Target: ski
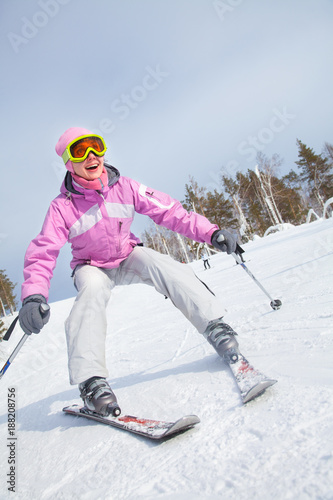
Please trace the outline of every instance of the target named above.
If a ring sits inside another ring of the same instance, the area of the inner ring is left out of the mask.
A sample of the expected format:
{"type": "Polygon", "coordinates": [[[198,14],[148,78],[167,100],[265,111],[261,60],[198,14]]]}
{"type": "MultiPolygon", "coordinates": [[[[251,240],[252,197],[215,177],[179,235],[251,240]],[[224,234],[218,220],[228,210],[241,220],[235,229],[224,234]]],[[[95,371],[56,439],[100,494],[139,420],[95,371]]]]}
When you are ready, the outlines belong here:
{"type": "Polygon", "coordinates": [[[83,417],[89,419],[136,434],[150,439],[157,440],[165,439],[192,428],[195,425],[201,421],[196,415],[185,416],[173,422],[169,422],[136,417],[134,416],[127,415],[116,417],[109,416],[107,417],[92,412],[85,407],[75,404],[62,409],[67,414],[83,417]]]}
{"type": "Polygon", "coordinates": [[[243,355],[239,354],[236,362],[232,362],[232,359],[226,359],[232,372],[241,394],[242,401],[244,404],[252,400],[263,393],[266,389],[276,383],[278,381],[267,377],[261,372],[253,367],[243,355]]]}

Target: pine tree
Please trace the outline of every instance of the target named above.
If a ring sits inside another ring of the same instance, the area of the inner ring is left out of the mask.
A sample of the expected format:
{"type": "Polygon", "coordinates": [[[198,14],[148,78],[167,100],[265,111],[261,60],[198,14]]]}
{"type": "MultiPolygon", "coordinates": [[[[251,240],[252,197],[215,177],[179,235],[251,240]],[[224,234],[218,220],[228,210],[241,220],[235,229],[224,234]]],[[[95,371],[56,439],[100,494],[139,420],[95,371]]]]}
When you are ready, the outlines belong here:
{"type": "Polygon", "coordinates": [[[214,192],[207,192],[206,188],[200,187],[193,177],[190,177],[190,183],[185,185],[185,199],[182,203],[185,209],[189,211],[193,211],[206,217],[211,223],[216,224],[220,227],[228,228],[238,228],[237,220],[234,215],[232,202],[229,201],[222,192],[218,192],[215,188],[214,192]]]}
{"type": "Polygon", "coordinates": [[[299,160],[295,162],[298,166],[300,170],[300,180],[306,183],[306,185],[309,197],[315,208],[323,209],[325,201],[329,198],[333,196],[333,167],[332,160],[330,157],[331,151],[332,153],[331,145],[328,145],[327,151],[328,155],[327,157],[321,154],[316,154],[313,149],[312,149],[297,139],[298,153],[299,160]]]}
{"type": "Polygon", "coordinates": [[[251,239],[254,234],[262,235],[267,227],[271,226],[271,221],[267,212],[267,206],[262,196],[262,192],[259,179],[254,171],[248,170],[246,174],[240,172],[236,172],[236,179],[223,177],[222,182],[226,192],[232,197],[235,209],[238,213],[237,217],[239,221],[241,235],[244,241],[251,239]]]}
{"type": "MultiPolygon", "coordinates": [[[[227,229],[236,229],[244,242],[251,238],[255,234],[263,235],[269,226],[284,222],[296,224],[304,222],[308,210],[309,204],[314,202],[322,207],[327,199],[333,196],[333,145],[326,143],[322,155],[317,155],[298,139],[299,159],[296,163],[300,169],[300,174],[292,170],[280,179],[277,172],[283,160],[276,154],[270,159],[259,153],[257,157],[258,165],[255,170],[248,170],[245,174],[241,172],[236,172],[235,179],[221,175],[221,191],[207,192],[206,187],[200,187],[193,177],[189,178],[190,182],[185,185],[185,199],[182,203],[185,209],[189,212],[193,211],[206,217],[210,222],[227,229]]],[[[168,253],[174,258],[181,261],[196,258],[199,243],[182,237],[181,242],[176,234],[164,228],[156,227],[144,232],[143,239],[146,245],[162,253],[168,253]]]]}
{"type": "MultiPolygon", "coordinates": [[[[261,171],[261,178],[268,196],[269,196],[274,212],[275,210],[276,215],[275,219],[278,219],[278,223],[286,222],[290,223],[297,224],[305,220],[306,213],[307,211],[304,205],[299,187],[292,186],[285,177],[279,178],[277,174],[283,161],[276,153],[270,159],[261,153],[259,153],[257,158],[261,171]]],[[[290,180],[292,179],[292,175],[290,172],[290,180]]]]}
{"type": "Polygon", "coordinates": [[[206,190],[204,187],[200,187],[193,177],[190,176],[190,183],[185,185],[185,199],[182,203],[183,207],[189,212],[195,212],[205,216],[206,194],[206,190]]]}
{"type": "Polygon", "coordinates": [[[332,168],[333,164],[333,145],[327,142],[326,142],[324,146],[323,153],[324,157],[328,160],[328,162],[332,168]]]}
{"type": "Polygon", "coordinates": [[[13,284],[7,276],[4,270],[0,270],[0,300],[1,310],[0,315],[5,316],[8,309],[12,315],[16,309],[16,297],[14,291],[16,284],[13,284]]]}
{"type": "Polygon", "coordinates": [[[241,234],[244,240],[251,238],[255,234],[263,235],[268,227],[283,222],[298,224],[305,218],[306,211],[299,183],[299,177],[294,171],[281,179],[277,176],[277,172],[282,162],[281,158],[277,155],[273,155],[271,160],[260,153],[257,158],[259,168],[255,170],[248,170],[246,174],[236,172],[236,179],[222,177],[222,185],[232,201],[241,229],[241,234]]]}
{"type": "Polygon", "coordinates": [[[215,188],[214,193],[208,192],[205,202],[206,209],[205,210],[205,214],[208,220],[212,223],[217,225],[221,228],[239,229],[239,224],[237,220],[234,216],[232,203],[227,199],[225,198],[224,194],[219,192],[215,188]]]}
{"type": "Polygon", "coordinates": [[[284,177],[280,179],[276,178],[272,178],[272,183],[275,193],[275,199],[279,210],[284,221],[285,222],[297,225],[298,224],[305,222],[306,218],[307,210],[302,199],[302,195],[299,190],[289,186],[287,181],[284,177]]]}
{"type": "Polygon", "coordinates": [[[247,207],[248,217],[256,234],[263,235],[266,229],[274,223],[269,212],[263,196],[262,189],[258,177],[254,171],[249,169],[246,175],[244,184],[246,189],[244,196],[246,196],[248,209],[247,207]]]}

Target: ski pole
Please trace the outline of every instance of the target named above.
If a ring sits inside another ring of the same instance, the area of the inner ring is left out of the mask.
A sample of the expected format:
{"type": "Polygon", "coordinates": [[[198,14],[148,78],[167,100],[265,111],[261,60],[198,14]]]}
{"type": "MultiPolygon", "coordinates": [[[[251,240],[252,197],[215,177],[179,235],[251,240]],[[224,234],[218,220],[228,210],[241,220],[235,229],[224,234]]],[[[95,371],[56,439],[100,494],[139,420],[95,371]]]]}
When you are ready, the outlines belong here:
{"type": "Polygon", "coordinates": [[[258,286],[266,295],[270,300],[270,305],[274,310],[278,310],[282,306],[282,302],[278,299],[273,299],[271,296],[261,284],[255,277],[247,267],[244,262],[242,262],[241,258],[235,253],[230,254],[233,256],[238,263],[238,264],[242,266],[242,267],[258,286]]]}
{"type": "MultiPolygon", "coordinates": [[[[29,334],[24,334],[23,336],[11,354],[3,367],[0,372],[0,379],[1,379],[20,350],[25,342],[30,336],[29,334]]],[[[40,307],[40,311],[42,315],[46,313],[47,313],[50,308],[48,304],[42,303],[41,303],[39,307],[40,307]]],[[[11,333],[15,326],[18,319],[18,316],[13,322],[10,327],[9,329],[11,333]]]]}
{"type": "Polygon", "coordinates": [[[21,339],[12,353],[9,357],[2,369],[1,368],[0,375],[0,379],[1,379],[9,367],[13,360],[16,356],[19,351],[29,336],[28,334],[24,334],[24,335],[21,339]]]}
{"type": "MultiPolygon", "coordinates": [[[[240,264],[247,273],[270,300],[270,304],[272,308],[272,309],[277,310],[282,306],[282,302],[278,299],[274,300],[266,290],[250,271],[236,252],[241,250],[243,250],[238,246],[240,245],[236,244],[236,250],[237,251],[230,254],[234,257],[234,258],[238,264],[240,264]]],[[[226,240],[225,239],[224,235],[220,234],[217,238],[217,243],[221,243],[226,240]]]]}

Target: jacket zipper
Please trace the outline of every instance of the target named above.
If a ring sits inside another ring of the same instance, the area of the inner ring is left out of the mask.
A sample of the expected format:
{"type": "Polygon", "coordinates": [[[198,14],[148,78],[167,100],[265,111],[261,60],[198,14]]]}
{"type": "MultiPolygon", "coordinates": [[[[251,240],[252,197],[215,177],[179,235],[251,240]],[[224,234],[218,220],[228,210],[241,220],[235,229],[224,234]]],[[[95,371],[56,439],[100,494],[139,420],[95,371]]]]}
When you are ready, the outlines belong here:
{"type": "Polygon", "coordinates": [[[121,231],[123,223],[122,221],[119,221],[118,228],[118,249],[119,253],[121,249],[121,231]]]}
{"type": "MultiPolygon", "coordinates": [[[[119,221],[118,226],[118,252],[120,252],[121,248],[121,231],[123,223],[123,221],[119,221]]],[[[100,196],[101,196],[103,200],[104,206],[106,205],[106,201],[104,196],[103,193],[99,192],[98,192],[100,196]]]]}

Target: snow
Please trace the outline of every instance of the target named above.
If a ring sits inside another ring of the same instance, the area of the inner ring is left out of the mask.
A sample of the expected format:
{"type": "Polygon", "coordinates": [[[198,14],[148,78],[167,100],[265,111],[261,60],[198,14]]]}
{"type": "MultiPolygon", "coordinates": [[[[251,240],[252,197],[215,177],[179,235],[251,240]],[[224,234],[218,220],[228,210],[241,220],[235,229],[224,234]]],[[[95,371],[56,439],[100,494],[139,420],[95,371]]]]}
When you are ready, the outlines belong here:
{"type": "MultiPolygon", "coordinates": [[[[333,499],[333,376],[332,326],[333,322],[333,219],[298,226],[245,244],[245,259],[250,270],[274,298],[282,299],[282,307],[278,312],[271,309],[267,298],[245,272],[229,255],[217,254],[211,257],[212,269],[204,271],[202,261],[191,264],[198,275],[221,299],[226,311],[225,319],[238,333],[241,350],[253,365],[278,382],[259,398],[243,406],[230,371],[204,339],[170,302],[146,285],[116,288],[108,308],[109,332],[107,339],[107,360],[110,372],[109,379],[124,413],[156,419],[175,420],[187,414],[197,414],[202,421],[194,429],[160,444],[90,421],[63,414],[61,410],[66,405],[80,403],[77,388],[68,383],[66,348],[63,325],[74,299],[51,304],[51,320],[40,335],[33,335],[26,343],[0,382],[1,499],[13,498],[13,493],[7,490],[7,475],[10,471],[8,439],[7,404],[9,388],[15,387],[17,415],[15,451],[15,499],[199,500],[232,499],[242,500],[333,499]]],[[[18,326],[9,342],[1,344],[3,362],[23,335],[18,326]]]]}

